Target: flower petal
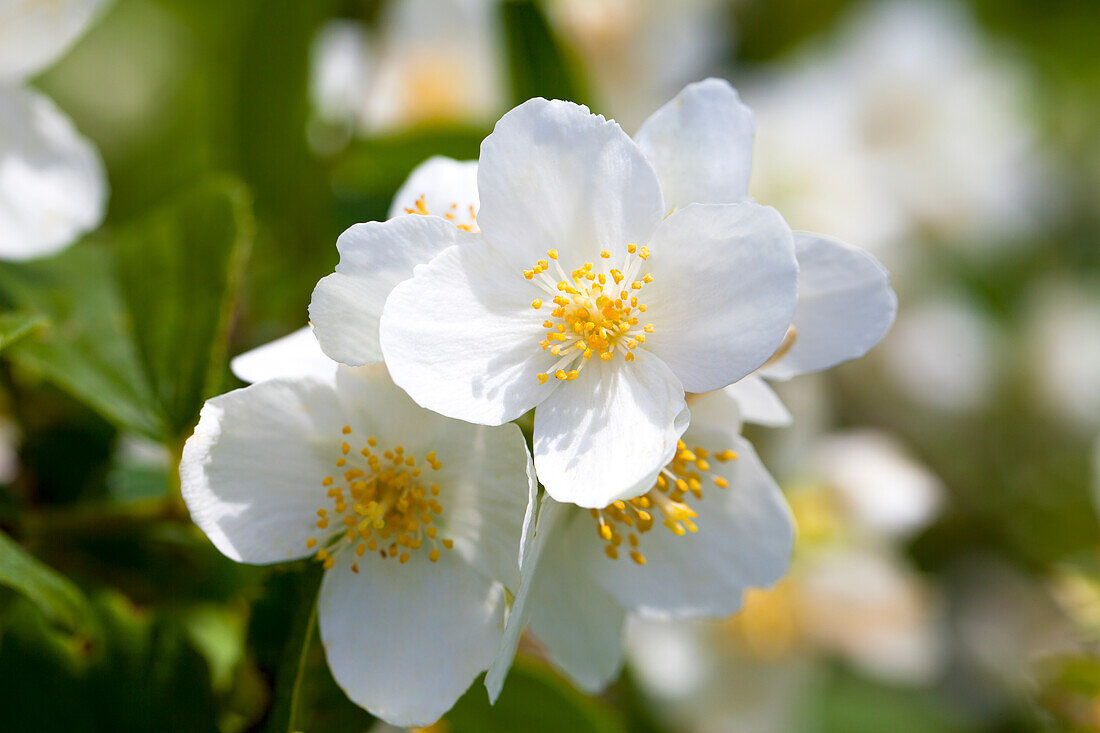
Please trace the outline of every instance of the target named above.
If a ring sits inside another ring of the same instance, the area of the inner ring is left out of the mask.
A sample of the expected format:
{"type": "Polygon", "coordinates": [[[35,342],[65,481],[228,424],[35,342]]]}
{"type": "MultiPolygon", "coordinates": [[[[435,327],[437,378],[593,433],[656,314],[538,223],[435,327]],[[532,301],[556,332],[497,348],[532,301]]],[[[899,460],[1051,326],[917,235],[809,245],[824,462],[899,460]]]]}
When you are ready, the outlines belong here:
{"type": "Polygon", "coordinates": [[[528,624],[531,631],[545,646],[551,661],[586,692],[597,693],[618,675],[622,662],[622,631],[625,615],[623,608],[588,577],[579,563],[572,536],[584,513],[549,500],[543,511],[552,506],[561,528],[551,535],[548,527],[546,545],[535,569],[528,602],[528,624]]]}
{"type": "Polygon", "coordinates": [[[41,2],[37,0],[16,0],[4,3],[0,10],[0,83],[23,80],[50,65],[65,52],[90,24],[104,0],[65,0],[61,2],[41,2]]]}
{"type": "Polygon", "coordinates": [[[335,377],[338,364],[323,353],[310,327],[306,326],[287,335],[243,353],[232,359],[230,366],[233,374],[243,381],[253,383],[281,377],[299,377],[312,376],[332,382],[335,377]]]}
{"type": "Polygon", "coordinates": [[[556,379],[540,386],[536,374],[547,371],[556,359],[539,345],[545,334],[538,312],[531,307],[532,287],[521,273],[508,267],[501,257],[479,235],[467,235],[471,241],[444,251],[427,265],[416,269],[415,276],[394,288],[387,301],[381,321],[382,352],[395,382],[407,391],[420,405],[450,417],[485,424],[502,424],[531,409],[556,387],[556,379]]]}
{"type": "Polygon", "coordinates": [[[342,233],[336,244],[341,256],[335,272],[318,281],[308,311],[323,352],[337,361],[355,366],[382,360],[378,341],[379,319],[388,295],[397,284],[412,277],[414,266],[430,261],[438,253],[459,241],[463,233],[444,219],[432,216],[404,216],[384,222],[358,223],[342,233]]]}
{"type": "Polygon", "coordinates": [[[547,538],[554,535],[559,513],[564,506],[545,496],[540,504],[537,498],[537,485],[533,485],[523,525],[518,561],[521,577],[518,586],[511,586],[514,591],[514,599],[507,613],[504,633],[495,658],[486,675],[484,682],[491,703],[495,703],[501,691],[517,650],[521,633],[528,620],[528,602],[532,585],[547,538]]]}
{"type": "Polygon", "coordinates": [[[482,144],[477,184],[482,206],[477,219],[487,239],[506,257],[517,272],[534,264],[548,249],[558,249],[567,270],[596,259],[601,248],[609,250],[621,260],[627,243],[647,242],[665,211],[656,175],[639,148],[616,123],[590,113],[587,108],[572,103],[535,98],[506,113],[482,144]]]}
{"type": "Polygon", "coordinates": [[[454,223],[469,226],[476,225],[476,213],[479,207],[477,184],[478,161],[460,161],[442,156],[433,156],[415,168],[395,195],[387,216],[392,218],[411,213],[426,213],[446,218],[454,223]]]}
{"type": "Polygon", "coordinates": [[[790,229],[774,209],[747,202],[734,204],[690,205],[667,216],[650,243],[651,253],[645,266],[655,277],[641,292],[648,307],[646,315],[656,328],[647,338],[646,348],[661,358],[679,378],[688,392],[702,393],[725,387],[759,368],[780,346],[796,307],[798,271],[790,229]]]}
{"type": "Polygon", "coordinates": [[[792,424],[793,419],[789,411],[775,392],[765,380],[755,374],[751,374],[721,390],[738,404],[744,422],[771,427],[783,427],[792,424]]]}
{"type": "Polygon", "coordinates": [[[336,393],[331,385],[315,379],[277,380],[263,382],[213,398],[204,405],[197,427],[185,446],[180,467],[182,494],[194,521],[220,551],[235,561],[259,564],[279,562],[309,555],[305,540],[317,534],[315,514],[325,496],[320,481],[331,471],[343,421],[336,393]]]}
{"type": "Polygon", "coordinates": [[[103,219],[107,194],[106,176],[102,162],[94,146],[75,129],[70,121],[47,97],[28,89],[0,86],[0,260],[22,260],[52,254],[66,247],[82,234],[98,226],[103,219]]]}
{"type": "Polygon", "coordinates": [[[564,383],[539,406],[535,413],[533,446],[536,471],[547,492],[558,501],[589,507],[601,508],[618,499],[633,497],[649,489],[660,471],[672,458],[678,440],[687,426],[688,415],[683,390],[669,368],[653,355],[638,348],[635,361],[626,364],[619,358],[607,363],[593,359],[586,363],[576,380],[564,383]]]}
{"type": "Polygon", "coordinates": [[[488,667],[500,642],[505,597],[501,587],[466,566],[459,558],[449,555],[434,564],[422,553],[417,553],[404,564],[371,556],[359,574],[349,570],[355,556],[346,552],[338,555],[336,565],[325,573],[319,599],[319,630],[333,677],[352,701],[391,724],[410,727],[431,725],[449,710],[480,672],[488,667]]]}
{"type": "Polygon", "coordinates": [[[752,111],[742,102],[736,90],[726,80],[711,78],[686,86],[678,95],[655,112],[644,122],[634,138],[657,172],[666,206],[672,209],[683,208],[692,203],[734,203],[747,198],[752,159],[752,148],[755,124],[752,111]]]}
{"type": "Polygon", "coordinates": [[[893,323],[897,308],[897,299],[890,285],[888,272],[866,251],[822,235],[799,232],[794,237],[796,253],[799,265],[798,302],[793,320],[798,335],[792,347],[783,357],[761,369],[761,374],[770,378],[783,379],[828,368],[844,361],[860,357],[881,340],[893,323]]]}
{"type": "Polygon", "coordinates": [[[422,472],[423,486],[439,485],[442,510],[435,522],[441,538],[454,539],[454,549],[471,567],[514,588],[519,582],[518,560],[522,527],[532,487],[536,486],[531,458],[519,427],[509,424],[491,428],[450,419],[420,407],[392,381],[383,363],[360,368],[340,367],[336,377],[337,391],[348,412],[356,451],[370,436],[377,436],[380,450],[392,450],[401,445],[406,456],[414,457],[422,472]],[[426,455],[434,452],[438,468],[429,467],[426,455]]]}
{"type": "MultiPolygon", "coordinates": [[[[604,555],[602,542],[592,527],[574,546],[584,555],[585,570],[627,609],[645,616],[665,618],[729,615],[740,607],[742,591],[751,586],[770,586],[786,572],[790,560],[794,531],[792,516],[780,490],[747,441],[741,439],[732,446],[739,457],[726,463],[713,462],[712,470],[729,481],[729,488],[706,487],[703,500],[691,499],[690,504],[697,513],[698,532],[677,536],[659,525],[642,535],[639,549],[647,560],[642,567],[626,559],[610,560],[604,555]]],[[[695,444],[690,428],[684,441],[695,444]]]]}

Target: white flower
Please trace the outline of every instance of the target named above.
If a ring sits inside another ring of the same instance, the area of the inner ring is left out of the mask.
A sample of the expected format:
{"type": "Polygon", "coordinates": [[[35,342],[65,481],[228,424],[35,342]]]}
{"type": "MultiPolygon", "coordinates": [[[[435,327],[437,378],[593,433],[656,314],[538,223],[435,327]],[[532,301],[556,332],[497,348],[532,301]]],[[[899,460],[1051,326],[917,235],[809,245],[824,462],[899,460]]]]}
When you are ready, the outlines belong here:
{"type": "MultiPolygon", "coordinates": [[[[411,276],[414,266],[430,259],[439,250],[421,247],[405,249],[401,241],[377,235],[394,229],[377,223],[353,225],[338,240],[337,245],[343,256],[335,274],[320,280],[310,309],[323,310],[335,298],[337,308],[344,304],[339,295],[350,290],[360,293],[348,310],[369,335],[364,341],[346,345],[357,350],[361,363],[378,362],[377,329],[381,306],[394,284],[411,276]]],[[[462,230],[475,231],[478,202],[476,187],[477,161],[457,161],[437,155],[420,164],[396,193],[389,211],[389,219],[410,215],[436,213],[462,230]]],[[[337,363],[322,351],[311,328],[307,326],[235,357],[231,363],[232,372],[243,381],[252,383],[278,377],[314,376],[330,380],[336,375],[337,363]]]]}
{"type": "MultiPolygon", "coordinates": [[[[775,210],[749,203],[687,206],[668,215],[653,168],[619,126],[570,103],[534,99],[506,114],[483,144],[478,171],[479,233],[460,232],[431,217],[407,217],[395,249],[428,248],[456,242],[392,291],[385,305],[380,327],[382,350],[395,380],[423,406],[449,416],[486,424],[504,423],[535,407],[534,448],[538,476],[555,499],[596,507],[646,491],[672,456],[687,419],[683,393],[717,390],[759,367],[779,346],[793,313],[797,272],[790,231],[775,210]]],[[[370,356],[370,333],[348,322],[362,294],[349,291],[344,304],[311,312],[323,349],[339,361],[356,364],[370,356]]]]}
{"type": "Polygon", "coordinates": [[[319,113],[327,120],[340,123],[350,122],[363,131],[375,132],[413,124],[441,120],[488,121],[500,112],[505,96],[497,0],[401,0],[385,4],[375,33],[368,33],[362,25],[348,20],[332,21],[321,28],[314,42],[311,77],[312,94],[319,113]]]}
{"type": "Polygon", "coordinates": [[[744,607],[722,624],[631,620],[625,644],[635,678],[647,696],[655,696],[680,729],[694,730],[786,730],[796,726],[784,716],[806,692],[807,677],[824,657],[840,657],[861,673],[893,685],[930,685],[943,670],[947,639],[939,594],[900,553],[897,544],[932,523],[942,502],[942,485],[925,467],[910,458],[894,439],[874,431],[860,431],[824,435],[801,470],[789,496],[800,532],[791,569],[775,588],[746,592],[744,607]]]}
{"type": "Polygon", "coordinates": [[[183,495],[195,522],[224,554],[237,561],[264,564],[315,556],[326,568],[318,602],[320,633],[333,676],[353,701],[385,720],[400,725],[428,725],[439,718],[493,659],[501,638],[505,597],[503,585],[517,587],[517,553],[525,510],[535,495],[533,468],[518,427],[480,427],[444,418],[415,406],[379,365],[360,369],[341,368],[332,382],[311,378],[269,380],[214,398],[204,406],[199,423],[185,447],[180,470],[183,495]]]}
{"type": "Polygon", "coordinates": [[[314,290],[309,311],[314,330],[324,352],[333,359],[346,364],[359,365],[381,361],[382,355],[378,341],[379,322],[385,302],[394,286],[412,276],[415,266],[427,262],[451,245],[463,240],[465,235],[476,230],[479,204],[476,185],[477,163],[434,157],[417,167],[396,194],[391,206],[389,221],[355,224],[337,239],[340,260],[334,273],[322,279],[314,290]]]}
{"type": "Polygon", "coordinates": [[[719,391],[692,400],[693,419],[674,456],[647,493],[597,509],[587,510],[544,498],[533,535],[526,531],[520,558],[522,581],[508,619],[505,642],[485,681],[492,699],[499,693],[519,634],[524,624],[544,644],[551,659],[583,689],[597,692],[618,673],[622,656],[622,626],[628,612],[651,618],[723,617],[738,609],[745,588],[772,585],[787,571],[795,528],[781,492],[747,441],[738,435],[737,405],[719,391]]]}
{"type": "Polygon", "coordinates": [[[52,4],[25,0],[9,0],[0,5],[0,259],[21,260],[51,254],[69,245],[81,234],[97,226],[103,218],[106,195],[106,182],[102,163],[95,148],[75,130],[70,120],[46,97],[19,84],[56,60],[87,27],[101,4],[100,0],[69,0],[52,4]]]}
{"type": "MultiPolygon", "coordinates": [[[[796,231],[793,242],[799,266],[797,307],[783,345],[762,368],[727,388],[739,400],[745,420],[770,425],[789,424],[791,415],[760,377],[783,380],[824,369],[863,355],[883,337],[893,322],[897,304],[886,270],[867,252],[827,236],[796,231]]],[[[753,115],[728,83],[715,78],[692,84],[648,118],[636,135],[639,146],[654,166],[660,180],[666,204],[674,209],[697,203],[715,204],[742,201],[748,198],[754,126],[753,115]]]]}

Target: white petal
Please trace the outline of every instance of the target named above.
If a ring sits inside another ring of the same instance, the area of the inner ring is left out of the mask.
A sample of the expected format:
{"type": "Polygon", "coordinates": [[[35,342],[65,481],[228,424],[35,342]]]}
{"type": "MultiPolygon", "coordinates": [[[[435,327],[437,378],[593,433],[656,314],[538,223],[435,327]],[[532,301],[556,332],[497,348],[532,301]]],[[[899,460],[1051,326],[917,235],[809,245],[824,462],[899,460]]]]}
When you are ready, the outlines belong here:
{"type": "Polygon", "coordinates": [[[605,248],[621,258],[628,243],[646,243],[665,211],[656,174],[634,142],[613,122],[589,113],[587,108],[570,103],[537,98],[521,104],[503,117],[482,144],[477,183],[482,205],[478,220],[485,237],[519,270],[530,267],[550,249],[558,249],[567,271],[588,261],[598,262],[599,251],[605,248]]]}
{"type": "Polygon", "coordinates": [[[583,571],[571,537],[573,524],[578,520],[587,518],[586,514],[571,507],[558,505],[554,510],[564,527],[548,538],[535,572],[528,602],[528,623],[531,631],[545,646],[551,661],[583,690],[592,693],[599,692],[618,675],[622,662],[622,629],[626,614],[621,606],[590,579],[583,571]]]}
{"type": "Polygon", "coordinates": [[[361,572],[353,573],[349,567],[355,556],[345,552],[324,576],[319,601],[319,629],[333,677],[352,701],[392,724],[411,727],[431,725],[450,709],[479,673],[488,667],[500,641],[504,606],[503,589],[452,557],[432,563],[420,552],[403,564],[371,555],[360,560],[361,572]]]}
{"type": "Polygon", "coordinates": [[[6,0],[0,7],[0,83],[17,81],[27,78],[53,63],[86,30],[104,0],[56,0],[52,2],[37,0],[6,0]]]}
{"type": "Polygon", "coordinates": [[[554,536],[557,517],[563,506],[545,496],[540,504],[537,498],[537,484],[533,483],[523,525],[518,562],[521,573],[519,585],[510,587],[514,590],[514,598],[507,615],[504,633],[495,658],[486,675],[484,682],[491,703],[495,703],[501,691],[518,647],[520,636],[528,620],[528,602],[532,585],[547,538],[554,536]]]}
{"type": "Polygon", "coordinates": [[[48,98],[28,89],[0,86],[0,260],[22,260],[54,253],[66,247],[82,234],[98,226],[103,218],[107,194],[107,185],[103,164],[96,149],[76,131],[71,122],[48,98]]]}
{"type": "Polygon", "coordinates": [[[358,451],[370,436],[378,437],[378,449],[383,451],[402,446],[406,456],[414,456],[421,469],[424,486],[440,485],[439,501],[443,510],[435,522],[441,538],[454,539],[454,551],[477,570],[514,588],[518,581],[518,554],[521,542],[521,529],[535,481],[531,459],[520,429],[514,425],[487,427],[450,419],[420,407],[392,382],[383,364],[359,368],[341,367],[335,380],[338,393],[350,415],[348,423],[354,429],[347,440],[358,451]],[[441,468],[431,470],[424,457],[433,451],[441,468]]]}
{"type": "Polygon", "coordinates": [[[519,557],[524,520],[532,497],[537,494],[535,471],[521,431],[514,423],[493,427],[476,425],[452,419],[438,418],[443,424],[432,434],[431,445],[442,465],[441,470],[430,472],[429,479],[444,488],[441,497],[443,512],[439,526],[446,536],[454,540],[454,549],[473,567],[513,589],[519,586],[519,557]]]}
{"type": "Polygon", "coordinates": [[[667,216],[650,243],[651,254],[644,266],[655,278],[640,291],[639,297],[648,307],[646,315],[656,330],[647,337],[646,347],[670,366],[688,392],[702,393],[721,388],[756,370],[775,352],[788,328],[796,306],[798,270],[790,231],[776,210],[747,202],[735,204],[691,205],[667,216]]]}
{"type": "Polygon", "coordinates": [[[671,459],[678,440],[686,427],[688,415],[683,390],[670,370],[655,356],[638,348],[635,361],[627,363],[619,357],[607,363],[593,359],[586,363],[576,380],[564,383],[539,406],[535,413],[533,445],[536,471],[547,492],[556,500],[586,507],[603,507],[618,499],[633,497],[649,489],[660,471],[671,459]]]}
{"type": "Polygon", "coordinates": [[[323,353],[311,328],[307,326],[280,338],[243,353],[232,359],[230,366],[233,374],[243,381],[253,383],[281,377],[297,377],[312,376],[332,382],[335,377],[338,364],[323,353]]]}
{"type": "Polygon", "coordinates": [[[726,387],[722,391],[736,401],[741,411],[741,415],[745,422],[771,427],[782,427],[790,425],[793,421],[791,414],[778,396],[765,380],[755,374],[752,374],[726,387]]]}
{"type": "Polygon", "coordinates": [[[261,564],[278,562],[310,555],[305,540],[316,535],[316,513],[326,499],[320,481],[332,471],[344,420],[334,387],[316,379],[280,380],[263,382],[213,398],[204,405],[195,431],[185,446],[180,467],[182,494],[194,521],[222,553],[237,561],[261,564]]]}
{"type": "Polygon", "coordinates": [[[535,375],[549,370],[556,358],[538,346],[545,333],[539,313],[530,306],[534,290],[520,271],[509,268],[495,250],[478,235],[466,235],[471,241],[444,251],[427,265],[416,269],[415,276],[394,288],[387,301],[381,321],[381,347],[394,381],[407,391],[422,406],[448,416],[484,424],[500,424],[520,416],[552,392],[557,379],[541,386],[535,375]]]}
{"type": "Polygon", "coordinates": [[[459,161],[442,156],[434,156],[416,167],[395,195],[387,216],[391,218],[418,211],[418,200],[423,199],[424,208],[432,215],[443,217],[459,225],[476,226],[476,213],[479,207],[477,187],[477,161],[459,161]]]}
{"type": "Polygon", "coordinates": [[[889,283],[889,273],[869,253],[835,239],[821,235],[799,232],[793,237],[799,266],[798,302],[793,320],[798,335],[791,349],[781,358],[761,369],[761,374],[770,378],[786,379],[797,375],[821,370],[863,355],[883,337],[893,323],[897,308],[897,299],[889,283]]]}
{"type": "Polygon", "coordinates": [[[382,360],[378,340],[379,319],[388,295],[397,284],[412,277],[415,266],[429,261],[437,254],[460,240],[461,232],[442,218],[430,216],[406,216],[387,221],[356,224],[341,234],[336,244],[341,256],[335,272],[322,279],[315,288],[309,308],[310,318],[322,350],[335,360],[355,366],[382,360]]]}
{"type": "MultiPolygon", "coordinates": [[[[645,616],[658,617],[726,616],[739,608],[744,588],[772,585],[788,570],[795,526],[782,493],[748,442],[742,439],[731,446],[739,458],[726,463],[712,462],[712,470],[729,480],[730,487],[705,486],[703,500],[691,499],[690,504],[697,513],[698,532],[677,536],[658,523],[641,537],[639,549],[647,560],[643,567],[627,559],[611,560],[604,555],[602,542],[593,526],[578,537],[575,545],[585,556],[585,568],[599,584],[629,610],[645,616]]],[[[690,429],[684,441],[695,445],[690,429]]]]}
{"type": "Polygon", "coordinates": [[[754,124],[752,111],[742,102],[736,90],[725,80],[711,78],[687,86],[674,98],[651,115],[636,133],[635,139],[657,172],[666,206],[672,209],[682,208],[692,203],[734,203],[747,198],[752,159],[754,124]]]}
{"type": "Polygon", "coordinates": [[[741,404],[729,393],[728,388],[704,394],[692,394],[687,397],[690,413],[691,435],[707,444],[723,445],[735,442],[741,438],[742,414],[741,404]]]}

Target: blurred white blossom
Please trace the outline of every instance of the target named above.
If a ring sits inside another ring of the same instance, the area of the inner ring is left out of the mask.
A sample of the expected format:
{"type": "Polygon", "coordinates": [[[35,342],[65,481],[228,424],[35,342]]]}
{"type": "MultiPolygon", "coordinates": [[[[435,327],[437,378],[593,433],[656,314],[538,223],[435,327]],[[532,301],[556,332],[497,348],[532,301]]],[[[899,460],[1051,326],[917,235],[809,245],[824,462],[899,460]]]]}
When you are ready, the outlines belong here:
{"type": "Polygon", "coordinates": [[[971,412],[989,404],[1001,375],[1000,336],[991,318],[976,304],[961,294],[936,295],[918,304],[900,307],[898,321],[880,349],[891,380],[909,400],[924,407],[947,412],[971,412]]]}
{"type": "Polygon", "coordinates": [[[69,0],[52,4],[29,0],[5,0],[0,3],[0,259],[22,260],[55,253],[71,244],[79,235],[99,225],[103,218],[107,193],[106,176],[97,149],[75,129],[68,117],[45,96],[25,85],[26,80],[57,60],[93,20],[103,0],[69,0]]]}
{"type": "Polygon", "coordinates": [[[491,122],[505,105],[501,32],[498,0],[402,0],[385,3],[377,27],[369,30],[357,20],[332,20],[319,30],[312,49],[311,94],[318,115],[326,121],[346,126],[350,132],[374,133],[413,124],[443,120],[470,122],[491,122]]]}
{"type": "Polygon", "coordinates": [[[599,107],[629,130],[640,124],[649,113],[687,83],[707,74],[718,61],[730,42],[731,23],[725,4],[717,0],[550,0],[547,11],[558,32],[581,57],[599,107]]]}
{"type": "Polygon", "coordinates": [[[1067,279],[1050,279],[1036,284],[1030,298],[1021,345],[1035,395],[1047,413],[1087,435],[1100,431],[1100,291],[1085,284],[1076,284],[1067,279]]]}
{"type": "Polygon", "coordinates": [[[945,2],[892,0],[863,5],[826,48],[813,48],[746,95],[758,112],[762,149],[779,151],[772,157],[761,156],[752,192],[762,201],[782,208],[794,226],[828,231],[882,255],[890,265],[898,262],[888,251],[929,235],[966,252],[1020,240],[1033,227],[1046,202],[1048,186],[1037,151],[1036,133],[1027,119],[1028,82],[1020,65],[992,45],[960,7],[945,2]]]}

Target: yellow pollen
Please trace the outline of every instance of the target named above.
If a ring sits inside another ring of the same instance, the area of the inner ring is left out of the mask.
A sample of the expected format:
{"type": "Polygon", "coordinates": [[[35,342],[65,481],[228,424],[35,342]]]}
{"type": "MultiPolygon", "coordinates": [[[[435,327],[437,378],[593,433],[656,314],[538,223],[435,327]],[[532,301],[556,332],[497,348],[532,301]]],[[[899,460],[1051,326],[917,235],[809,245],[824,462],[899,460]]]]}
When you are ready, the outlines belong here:
{"type": "Polygon", "coordinates": [[[545,295],[532,300],[532,307],[539,311],[549,298],[555,306],[542,324],[545,333],[539,347],[555,360],[552,366],[535,376],[544,385],[552,376],[561,381],[575,381],[586,363],[596,356],[603,362],[610,362],[619,354],[626,363],[637,359],[630,351],[645,343],[645,334],[655,332],[654,324],[641,324],[639,316],[647,310],[637,295],[654,279],[652,273],[639,273],[647,248],[628,243],[626,256],[620,267],[609,267],[614,254],[608,249],[600,250],[599,266],[589,260],[567,273],[558,262],[559,252],[555,249],[548,250],[546,259],[523,271],[524,276],[545,295]],[[607,291],[609,278],[618,287],[607,291]]]}
{"type": "MultiPolygon", "coordinates": [[[[399,445],[382,453],[385,463],[370,450],[378,445],[373,435],[362,450],[352,455],[350,443],[342,440],[337,465],[343,468],[352,457],[352,464],[342,475],[345,484],[339,485],[333,476],[323,477],[321,484],[332,503],[331,508],[321,507],[316,512],[318,529],[327,529],[331,519],[336,519],[340,530],[323,538],[309,537],[306,546],[312,549],[323,543],[314,556],[326,569],[334,566],[336,554],[350,545],[357,557],[364,557],[367,551],[376,552],[383,558],[392,558],[403,564],[425,545],[429,546],[429,560],[438,561],[441,547],[449,550],[454,544],[449,538],[438,538],[438,528],[431,524],[443,513],[443,506],[435,497],[442,493],[438,484],[420,485],[417,478],[422,475],[421,461],[399,445]],[[379,539],[390,543],[383,549],[379,549],[379,539]]],[[[422,463],[434,470],[442,469],[442,464],[433,450],[424,456],[422,463]]],[[[344,437],[352,434],[351,426],[344,426],[341,431],[344,437]]],[[[352,572],[359,573],[358,563],[352,563],[352,572]]]]}
{"type": "Polygon", "coordinates": [[[712,456],[721,462],[736,459],[736,453],[728,450],[713,454],[700,446],[690,450],[683,441],[679,441],[673,459],[659,474],[653,487],[646,493],[630,499],[616,501],[601,509],[591,509],[590,513],[597,524],[597,534],[605,544],[604,552],[610,559],[617,559],[625,534],[631,560],[639,566],[646,565],[646,556],[640,551],[641,536],[652,529],[658,516],[662,526],[677,536],[698,532],[700,527],[694,521],[699,515],[687,500],[704,500],[704,478],[710,477],[718,488],[726,489],[730,485],[727,479],[711,472],[711,464],[705,459],[712,456]]]}

